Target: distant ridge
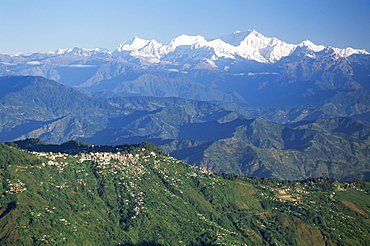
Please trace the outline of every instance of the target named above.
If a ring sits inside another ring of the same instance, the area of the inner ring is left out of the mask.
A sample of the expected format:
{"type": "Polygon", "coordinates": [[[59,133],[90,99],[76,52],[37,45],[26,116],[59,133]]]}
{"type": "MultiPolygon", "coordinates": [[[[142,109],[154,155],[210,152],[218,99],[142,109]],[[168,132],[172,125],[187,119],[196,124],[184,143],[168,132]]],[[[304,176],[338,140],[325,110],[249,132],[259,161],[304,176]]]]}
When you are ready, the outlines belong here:
{"type": "MultiPolygon", "coordinates": [[[[98,99],[90,97],[74,89],[40,77],[24,76],[0,77],[0,119],[3,123],[0,129],[0,141],[13,141],[38,138],[43,141],[36,140],[17,142],[25,148],[35,146],[32,150],[54,151],[72,153],[82,147],[81,151],[114,151],[113,147],[96,145],[119,145],[126,143],[150,142],[158,145],[171,155],[190,164],[221,173],[234,173],[262,177],[272,177],[292,180],[311,177],[331,177],[340,180],[366,179],[370,177],[369,153],[370,133],[370,124],[346,117],[335,117],[336,114],[347,113],[339,107],[349,108],[353,105],[348,94],[343,99],[337,98],[330,103],[332,115],[324,114],[328,109],[322,108],[318,111],[313,108],[277,108],[273,109],[253,108],[236,109],[241,113],[225,109],[211,102],[188,100],[172,97],[167,98],[151,97],[118,97],[106,99],[98,99]],[[296,123],[283,125],[260,119],[264,117],[280,117],[285,120],[291,118],[296,123]],[[44,143],[66,143],[59,146],[44,143]],[[318,113],[322,114],[325,118],[317,119],[318,113]],[[93,144],[93,147],[85,143],[93,144]]],[[[355,101],[354,107],[364,110],[369,104],[365,100],[360,104],[360,97],[369,98],[367,94],[352,94],[355,101]]]]}
{"type": "MultiPolygon", "coordinates": [[[[149,63],[157,63],[164,62],[177,63],[185,54],[191,61],[209,59],[215,61],[221,59],[250,60],[262,63],[273,63],[278,61],[282,58],[290,55],[299,47],[305,47],[309,50],[316,52],[322,51],[326,48],[333,49],[339,57],[347,57],[354,54],[369,54],[366,50],[349,48],[343,49],[328,47],[321,45],[317,45],[308,40],[306,40],[298,44],[289,44],[274,37],[270,38],[263,35],[254,30],[249,30],[244,32],[236,31],[229,35],[207,41],[202,35],[192,36],[184,34],[174,38],[166,45],[160,43],[155,40],[147,40],[135,37],[130,41],[122,43],[113,51],[97,48],[93,49],[77,48],[58,49],[57,51],[43,53],[50,55],[57,55],[68,54],[81,56],[108,57],[126,59],[135,58],[142,59],[149,63]]],[[[12,56],[17,56],[32,55],[18,53],[12,56]]]]}

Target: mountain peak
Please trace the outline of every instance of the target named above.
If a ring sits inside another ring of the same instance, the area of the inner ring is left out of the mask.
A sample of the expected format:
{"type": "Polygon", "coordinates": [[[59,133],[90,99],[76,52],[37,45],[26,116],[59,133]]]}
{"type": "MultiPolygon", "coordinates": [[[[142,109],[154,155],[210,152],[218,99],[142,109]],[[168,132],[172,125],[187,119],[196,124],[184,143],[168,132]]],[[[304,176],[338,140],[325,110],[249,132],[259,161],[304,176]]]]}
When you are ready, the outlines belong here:
{"type": "Polygon", "coordinates": [[[360,54],[369,55],[370,53],[369,53],[364,49],[355,49],[351,47],[348,47],[344,49],[334,48],[333,48],[338,55],[342,57],[346,57],[350,56],[354,54],[360,54]]]}
{"type": "Polygon", "coordinates": [[[313,41],[307,40],[302,41],[299,45],[298,43],[298,47],[306,47],[311,50],[315,52],[318,52],[323,50],[324,48],[325,50],[325,46],[321,45],[317,45],[312,42],[313,41]]]}
{"type": "Polygon", "coordinates": [[[117,47],[117,51],[121,52],[124,51],[128,51],[137,50],[143,47],[149,43],[149,40],[145,40],[140,38],[136,36],[132,39],[131,43],[127,42],[125,42],[121,44],[117,47]]]}
{"type": "Polygon", "coordinates": [[[195,36],[185,35],[187,34],[183,34],[171,40],[169,46],[173,46],[188,45],[192,45],[198,43],[198,44],[202,44],[207,43],[207,41],[204,37],[200,35],[195,36]]]}
{"type": "Polygon", "coordinates": [[[256,36],[260,36],[264,37],[262,34],[253,29],[248,29],[247,33],[248,31],[250,35],[251,34],[256,36]]]}
{"type": "Polygon", "coordinates": [[[240,31],[235,31],[231,34],[220,37],[221,40],[234,46],[239,46],[242,41],[253,31],[251,30],[249,30],[244,32],[240,31]]]}

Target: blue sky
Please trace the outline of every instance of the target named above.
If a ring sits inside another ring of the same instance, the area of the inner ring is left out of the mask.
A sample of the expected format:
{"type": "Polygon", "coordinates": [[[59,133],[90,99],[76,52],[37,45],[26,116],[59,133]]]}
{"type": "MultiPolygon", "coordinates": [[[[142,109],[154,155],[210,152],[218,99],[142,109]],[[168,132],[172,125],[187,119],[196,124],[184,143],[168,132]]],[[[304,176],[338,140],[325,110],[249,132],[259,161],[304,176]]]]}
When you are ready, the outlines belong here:
{"type": "Polygon", "coordinates": [[[173,38],[181,34],[196,35],[200,34],[210,39],[229,34],[236,30],[245,31],[249,29],[253,29],[268,37],[276,37],[286,42],[296,44],[308,39],[317,44],[329,45],[340,48],[351,47],[365,49],[370,52],[370,0],[230,0],[106,0],[0,0],[0,53],[7,54],[34,52],[54,51],[59,48],[81,47],[90,48],[102,47],[113,51],[120,43],[129,40],[136,36],[146,39],[153,39],[166,44],[173,38]]]}

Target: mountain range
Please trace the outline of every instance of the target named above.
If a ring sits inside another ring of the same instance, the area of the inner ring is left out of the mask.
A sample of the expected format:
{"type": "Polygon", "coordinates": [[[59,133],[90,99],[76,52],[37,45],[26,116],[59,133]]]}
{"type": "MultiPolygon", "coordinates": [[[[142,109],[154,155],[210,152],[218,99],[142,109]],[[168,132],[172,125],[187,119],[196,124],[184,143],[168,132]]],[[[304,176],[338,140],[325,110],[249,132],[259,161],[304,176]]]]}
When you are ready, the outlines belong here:
{"type": "MultiPolygon", "coordinates": [[[[0,140],[5,142],[30,138],[39,138],[50,143],[61,143],[72,139],[99,145],[103,144],[118,145],[124,143],[136,143],[148,141],[159,145],[173,156],[194,165],[218,172],[227,172],[262,177],[274,177],[284,179],[299,179],[311,177],[332,177],[340,180],[369,179],[369,147],[370,125],[365,122],[346,117],[335,117],[333,113],[330,118],[314,118],[316,111],[310,116],[314,119],[282,125],[258,118],[251,119],[236,111],[226,109],[215,103],[174,98],[146,97],[136,97],[94,98],[86,95],[75,89],[41,77],[25,76],[0,77],[0,118],[2,127],[0,131],[0,140]]],[[[297,111],[275,108],[270,114],[281,112],[297,116],[297,111]]],[[[303,110],[299,113],[307,117],[309,113],[303,110]]],[[[259,115],[268,114],[267,109],[259,115]]],[[[257,107],[253,113],[260,112],[257,107]]]]}
{"type": "MultiPolygon", "coordinates": [[[[221,59],[228,59],[242,61],[247,60],[251,60],[263,63],[274,63],[285,57],[289,56],[298,50],[304,50],[307,52],[319,52],[324,51],[328,54],[328,50],[334,51],[336,56],[341,57],[348,57],[354,54],[370,54],[365,50],[356,49],[350,48],[342,49],[317,45],[308,40],[306,40],[296,45],[287,43],[276,38],[268,38],[254,30],[249,30],[244,32],[236,31],[230,35],[226,35],[216,39],[208,40],[201,35],[191,36],[183,34],[171,40],[169,44],[164,45],[154,40],[145,40],[135,36],[131,41],[120,44],[113,52],[106,49],[95,48],[97,49],[76,48],[59,49],[53,53],[52,51],[38,54],[48,56],[63,55],[67,54],[72,55],[90,57],[101,57],[120,58],[124,60],[137,59],[150,63],[159,63],[176,65],[178,63],[184,64],[184,61],[204,61],[208,60],[217,61],[221,59]]],[[[33,54],[24,54],[20,53],[12,56],[18,56],[22,57],[33,54]]],[[[307,53],[306,56],[311,58],[315,56],[311,53],[307,53]]]]}
{"type": "Polygon", "coordinates": [[[370,54],[366,51],[351,48],[341,49],[314,44],[307,40],[296,45],[286,43],[276,38],[268,38],[255,31],[238,32],[208,41],[204,37],[183,35],[175,38],[166,46],[154,40],[145,40],[135,37],[132,41],[120,44],[115,51],[82,48],[60,49],[54,52],[8,55],[0,54],[0,75],[25,75],[40,76],[57,81],[62,84],[75,87],[96,97],[139,96],[174,97],[196,100],[235,103],[242,106],[257,106],[270,107],[323,105],[328,100],[340,92],[345,93],[349,91],[369,89],[370,54]]]}

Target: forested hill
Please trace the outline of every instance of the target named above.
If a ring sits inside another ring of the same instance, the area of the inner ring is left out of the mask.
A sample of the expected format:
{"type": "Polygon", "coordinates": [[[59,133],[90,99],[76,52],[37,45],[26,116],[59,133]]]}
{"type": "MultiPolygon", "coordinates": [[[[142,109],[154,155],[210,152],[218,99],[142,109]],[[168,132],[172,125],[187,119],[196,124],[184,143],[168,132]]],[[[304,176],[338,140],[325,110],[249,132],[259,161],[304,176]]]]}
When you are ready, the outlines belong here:
{"type": "Polygon", "coordinates": [[[370,182],[364,181],[350,182],[339,182],[332,179],[309,179],[301,181],[287,181],[271,179],[252,178],[233,174],[217,174],[188,165],[159,150],[157,146],[147,143],[127,146],[119,152],[85,151],[71,154],[47,152],[30,152],[0,143],[0,245],[42,245],[46,244],[85,245],[284,245],[370,245],[370,208],[370,182]]]}

